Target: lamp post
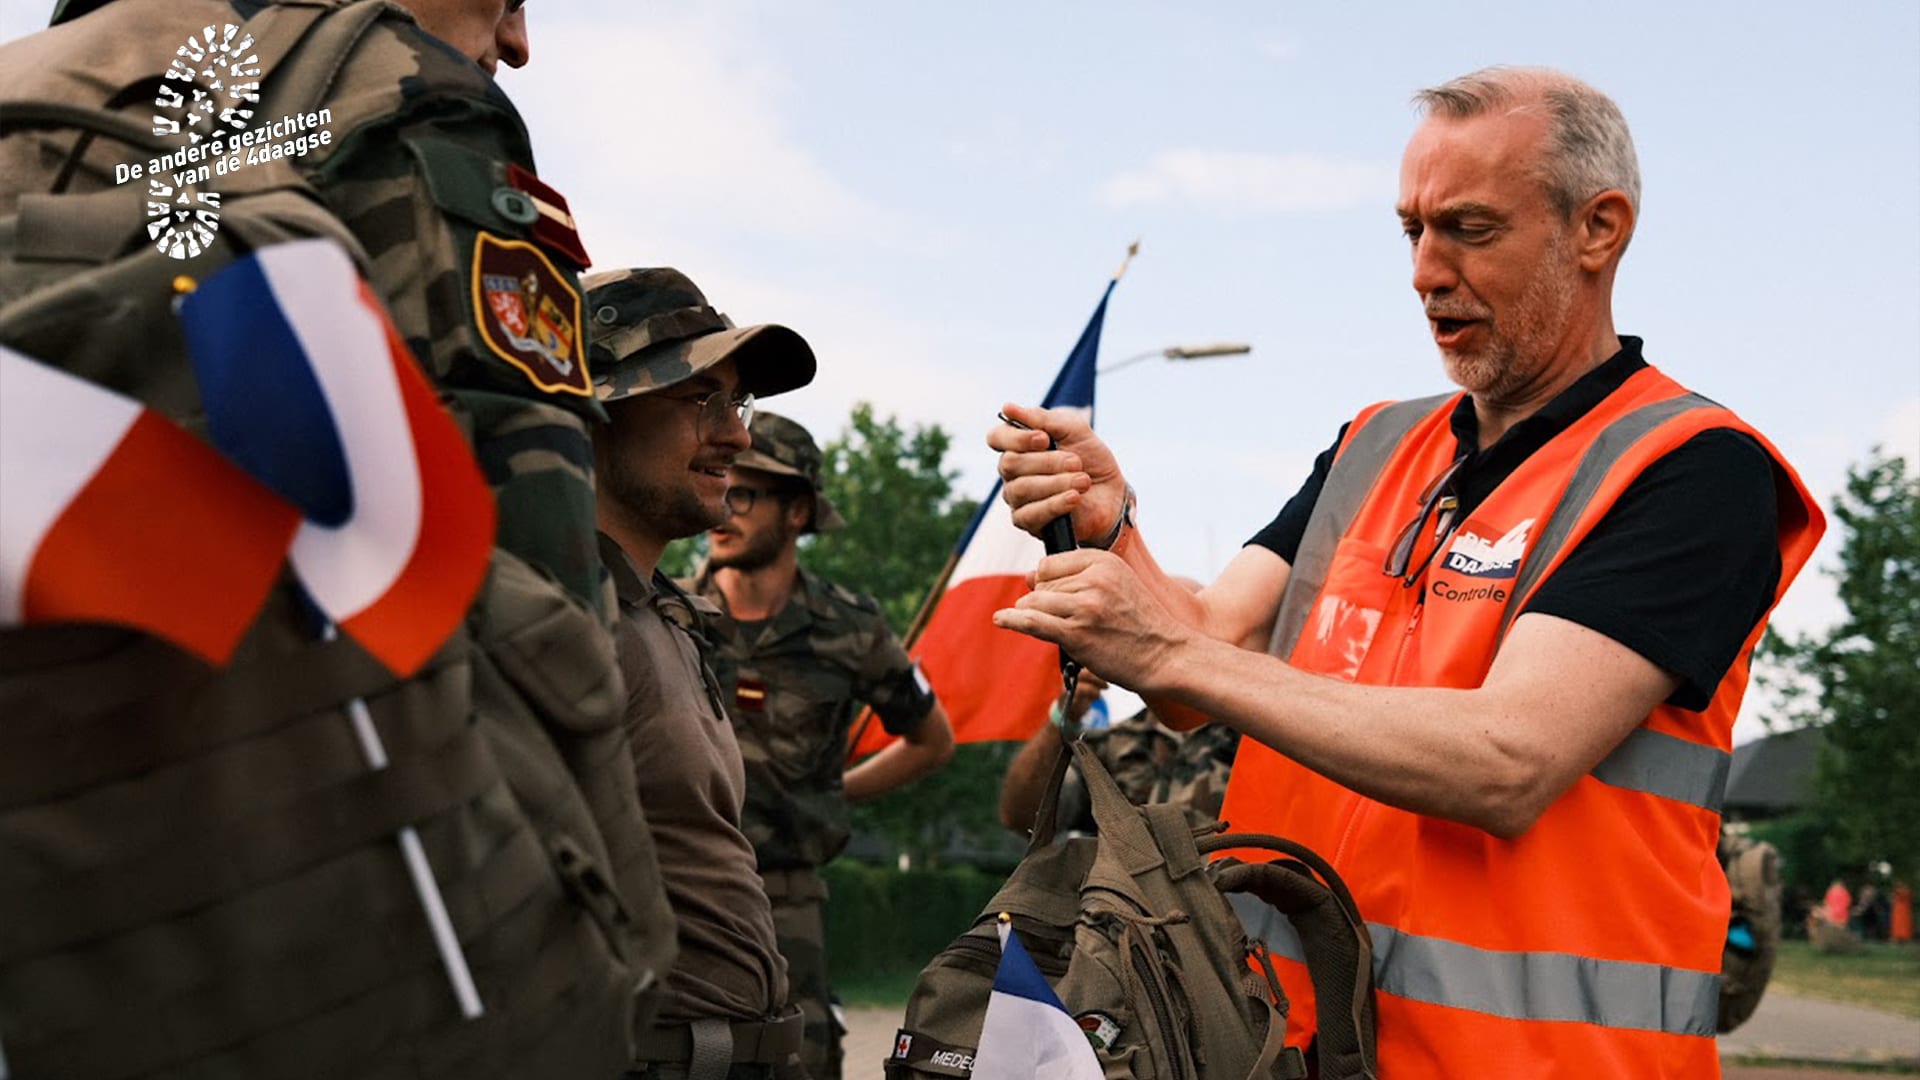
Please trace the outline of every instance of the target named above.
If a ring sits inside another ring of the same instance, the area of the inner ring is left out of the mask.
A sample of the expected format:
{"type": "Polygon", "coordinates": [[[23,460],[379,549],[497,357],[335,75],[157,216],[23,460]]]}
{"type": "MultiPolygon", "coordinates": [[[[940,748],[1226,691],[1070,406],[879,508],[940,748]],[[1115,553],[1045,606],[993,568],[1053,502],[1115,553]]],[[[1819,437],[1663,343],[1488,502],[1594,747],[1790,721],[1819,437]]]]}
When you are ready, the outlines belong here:
{"type": "Polygon", "coordinates": [[[1145,360],[1158,357],[1171,362],[1189,361],[1250,353],[1251,344],[1231,342],[1197,345],[1179,345],[1143,352],[1123,359],[1097,369],[1097,374],[1106,374],[1145,360]]]}

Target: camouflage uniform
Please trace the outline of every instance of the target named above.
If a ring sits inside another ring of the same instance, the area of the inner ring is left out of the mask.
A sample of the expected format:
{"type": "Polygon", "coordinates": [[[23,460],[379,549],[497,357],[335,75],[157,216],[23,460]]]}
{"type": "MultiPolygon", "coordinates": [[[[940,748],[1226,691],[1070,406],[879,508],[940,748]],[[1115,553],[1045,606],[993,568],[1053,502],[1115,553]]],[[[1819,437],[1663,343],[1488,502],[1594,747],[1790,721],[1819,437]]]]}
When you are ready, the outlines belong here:
{"type": "MultiPolygon", "coordinates": [[[[873,600],[802,570],[787,605],[770,619],[749,624],[734,620],[709,570],[689,584],[690,590],[720,607],[713,661],[747,766],[747,801],[742,823],[768,885],[781,950],[788,963],[792,999],[807,1016],[804,1061],[814,1080],[836,1080],[841,1074],[840,1036],[830,1006],[823,910],[827,890],[817,871],[844,849],[850,831],[843,784],[849,729],[862,704],[871,706],[888,732],[909,735],[929,715],[935,702],[873,600]]],[[[735,466],[802,478],[815,487],[814,527],[829,531],[842,523],[839,514],[817,491],[821,455],[810,436],[795,422],[763,411],[753,419],[754,448],[737,459],[735,466]]]]}
{"type": "Polygon", "coordinates": [[[304,0],[271,6],[221,0],[122,0],[0,50],[0,102],[52,103],[68,112],[0,132],[0,341],[195,424],[201,408],[161,270],[204,275],[247,247],[291,236],[327,234],[349,248],[473,444],[499,504],[498,546],[469,620],[416,677],[398,681],[344,639],[319,643],[295,588],[278,589],[227,667],[216,672],[155,638],[113,627],[45,624],[0,632],[0,1047],[21,1075],[612,1075],[629,1060],[638,993],[664,971],[672,947],[651,842],[637,807],[595,547],[587,421],[598,417],[582,355],[577,269],[585,262],[558,196],[534,179],[527,135],[515,109],[480,66],[418,29],[398,7],[304,0]],[[169,263],[146,242],[142,183],[115,185],[114,166],[152,153],[140,140],[176,45],[202,29],[232,23],[258,38],[266,103],[296,92],[330,112],[331,144],[224,177],[223,226],[205,256],[169,263]],[[393,839],[403,826],[417,829],[478,988],[483,1017],[461,1019],[393,839]],[[348,732],[347,701],[363,700],[393,760],[372,773],[348,732]],[[119,113],[122,135],[81,136],[89,117],[119,113]]]}
{"type": "MultiPolygon", "coordinates": [[[[680,924],[681,958],[669,976],[673,993],[660,1026],[640,1036],[637,1078],[725,1075],[734,1079],[792,1075],[799,1065],[800,1017],[791,1010],[775,926],[742,824],[746,780],[733,730],[722,718],[721,691],[709,664],[707,626],[719,613],[699,598],[687,596],[657,572],[647,583],[613,537],[603,537],[604,557],[618,592],[621,614],[616,633],[629,684],[627,724],[636,732],[636,776],[654,821],[662,867],[680,924]],[[722,1031],[732,1057],[702,1048],[722,1031]],[[696,1064],[708,1055],[721,1064],[708,1071],[696,1064]]],[[[816,368],[810,347],[793,331],[772,324],[736,328],[685,275],[669,267],[599,272],[586,279],[596,394],[615,414],[607,434],[617,440],[626,419],[620,401],[673,386],[726,359],[735,362],[740,392],[764,396],[806,384],[816,368]]]]}
{"type": "MultiPolygon", "coordinates": [[[[1135,804],[1172,803],[1184,804],[1196,825],[1211,822],[1218,816],[1240,734],[1225,724],[1209,724],[1183,734],[1162,726],[1149,711],[1145,710],[1107,728],[1087,731],[1081,736],[1111,773],[1125,796],[1135,804]]],[[[1061,794],[1061,819],[1081,828],[1091,828],[1091,809],[1077,772],[1069,772],[1061,794]]]]}

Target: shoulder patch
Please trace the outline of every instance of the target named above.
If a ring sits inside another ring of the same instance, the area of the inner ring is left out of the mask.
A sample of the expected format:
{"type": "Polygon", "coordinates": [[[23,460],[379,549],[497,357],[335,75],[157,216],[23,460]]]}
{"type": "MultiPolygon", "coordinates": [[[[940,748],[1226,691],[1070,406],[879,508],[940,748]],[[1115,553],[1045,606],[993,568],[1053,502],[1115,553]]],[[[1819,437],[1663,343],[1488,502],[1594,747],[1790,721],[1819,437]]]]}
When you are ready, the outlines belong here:
{"type": "Polygon", "coordinates": [[[524,373],[542,391],[592,397],[582,338],[580,294],[536,244],[504,239],[483,231],[477,234],[473,255],[471,281],[473,307],[482,339],[495,354],[524,373]]]}
{"type": "Polygon", "coordinates": [[[509,190],[526,198],[535,214],[532,226],[534,238],[569,259],[581,270],[592,263],[577,232],[577,227],[565,197],[534,174],[516,164],[508,164],[509,190]]]}

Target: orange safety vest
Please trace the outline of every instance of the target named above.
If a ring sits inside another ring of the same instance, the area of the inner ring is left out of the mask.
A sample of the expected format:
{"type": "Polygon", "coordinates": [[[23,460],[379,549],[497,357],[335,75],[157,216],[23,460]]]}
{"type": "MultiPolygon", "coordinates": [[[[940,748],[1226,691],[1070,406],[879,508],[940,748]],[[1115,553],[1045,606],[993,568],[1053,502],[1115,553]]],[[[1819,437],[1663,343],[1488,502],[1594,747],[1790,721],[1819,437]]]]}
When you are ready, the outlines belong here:
{"type": "MultiPolygon", "coordinates": [[[[1388,1080],[1454,1076],[1717,1077],[1717,985],[1731,896],[1715,855],[1733,726],[1763,618],[1701,713],[1662,705],[1517,839],[1505,841],[1468,825],[1404,811],[1361,796],[1250,739],[1242,741],[1221,814],[1235,829],[1279,833],[1320,851],[1349,883],[1374,939],[1380,1074],[1388,1080]]],[[[1469,688],[1480,686],[1514,617],[1644,469],[1704,429],[1732,428],[1760,440],[1775,462],[1782,569],[1774,603],[1808,559],[1825,525],[1818,506],[1777,451],[1738,417],[1646,367],[1525,460],[1451,533],[1415,588],[1382,573],[1383,561],[1429,483],[1450,465],[1458,450],[1449,422],[1459,394],[1369,408],[1348,428],[1306,530],[1280,607],[1271,651],[1298,668],[1361,684],[1469,688]]],[[[1278,919],[1242,912],[1273,949],[1292,1008],[1288,1042],[1304,1046],[1314,1027],[1312,992],[1296,939],[1278,919]]],[[[1435,543],[1431,526],[1424,526],[1413,564],[1435,543]]]]}

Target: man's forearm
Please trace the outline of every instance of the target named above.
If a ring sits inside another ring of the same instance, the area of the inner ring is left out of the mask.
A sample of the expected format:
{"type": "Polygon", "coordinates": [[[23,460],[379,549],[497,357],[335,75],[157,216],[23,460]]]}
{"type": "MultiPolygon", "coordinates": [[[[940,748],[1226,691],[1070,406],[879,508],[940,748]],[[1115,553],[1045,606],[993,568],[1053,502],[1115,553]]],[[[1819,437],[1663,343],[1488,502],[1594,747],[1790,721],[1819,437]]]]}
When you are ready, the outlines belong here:
{"type": "Polygon", "coordinates": [[[843,774],[844,795],[851,801],[857,802],[876,797],[903,786],[938,769],[953,757],[954,741],[950,724],[936,705],[936,711],[923,720],[921,727],[912,737],[902,739],[869,757],[843,774]]]}
{"type": "Polygon", "coordinates": [[[1150,691],[1205,713],[1362,795],[1407,810],[1468,824],[1505,838],[1517,837],[1565,790],[1611,749],[1671,688],[1673,680],[1619,645],[1567,622],[1548,630],[1534,617],[1514,656],[1504,656],[1483,686],[1472,690],[1357,685],[1299,671],[1271,657],[1201,638],[1173,652],[1150,678],[1150,691]]]}

